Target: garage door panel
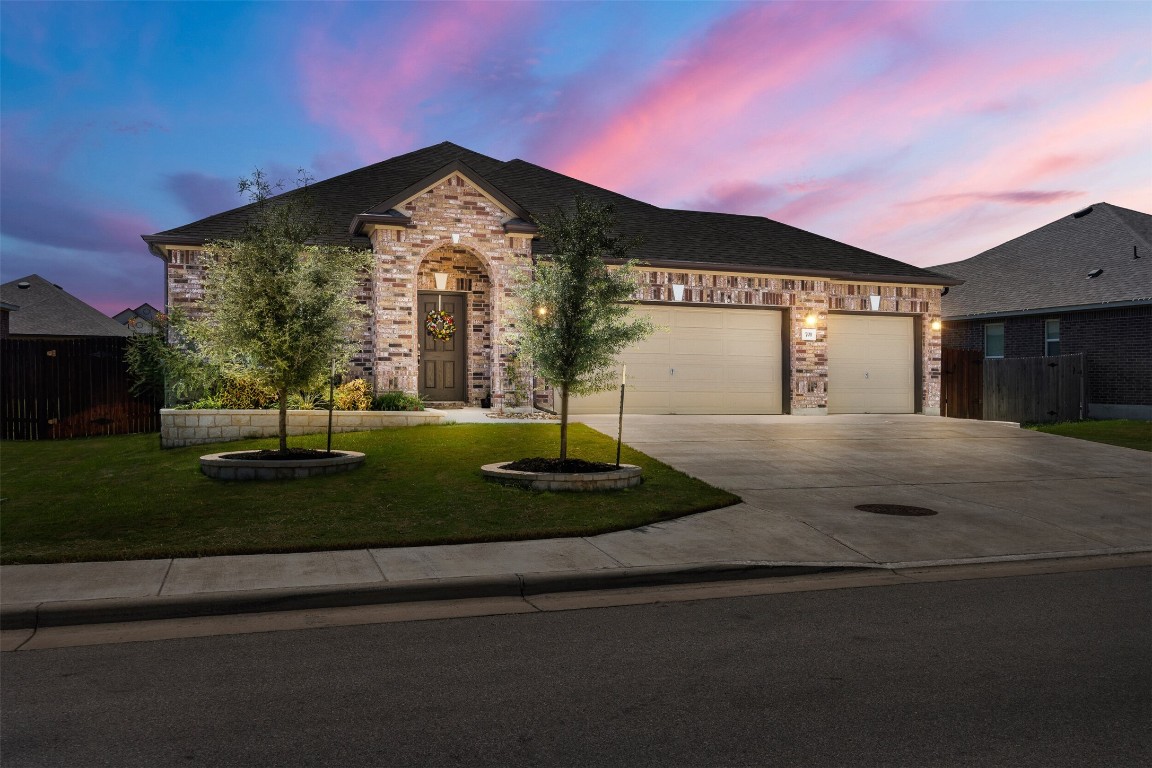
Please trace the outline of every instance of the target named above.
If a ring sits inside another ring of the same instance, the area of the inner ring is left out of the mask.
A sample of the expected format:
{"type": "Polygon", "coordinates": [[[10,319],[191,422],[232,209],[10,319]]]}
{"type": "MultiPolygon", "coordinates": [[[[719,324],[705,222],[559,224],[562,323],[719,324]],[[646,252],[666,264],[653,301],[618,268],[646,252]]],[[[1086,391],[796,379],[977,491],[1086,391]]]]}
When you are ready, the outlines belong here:
{"type": "Polygon", "coordinates": [[[909,413],[914,411],[915,346],[913,318],[898,317],[831,315],[828,324],[828,409],[830,413],[909,413]]]}
{"type": "MultiPolygon", "coordinates": [[[[635,311],[648,315],[659,328],[655,334],[624,352],[619,359],[628,366],[627,411],[633,413],[781,413],[781,315],[778,311],[718,308],[665,307],[643,307],[635,311]]],[[[574,400],[570,404],[573,413],[615,412],[619,404],[619,389],[574,400]]]]}

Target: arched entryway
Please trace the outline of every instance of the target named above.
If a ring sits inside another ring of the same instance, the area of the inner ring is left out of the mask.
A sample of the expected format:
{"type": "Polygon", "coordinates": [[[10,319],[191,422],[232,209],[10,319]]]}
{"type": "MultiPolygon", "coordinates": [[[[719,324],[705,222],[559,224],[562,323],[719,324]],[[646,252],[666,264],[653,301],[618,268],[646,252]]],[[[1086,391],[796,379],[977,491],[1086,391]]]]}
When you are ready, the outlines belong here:
{"type": "Polygon", "coordinates": [[[444,245],[428,253],[419,265],[417,283],[418,392],[430,402],[463,402],[476,405],[490,391],[493,338],[492,330],[491,283],[488,271],[478,256],[469,249],[459,245],[444,245]],[[428,330],[426,320],[430,311],[441,311],[450,316],[456,328],[450,339],[439,339],[428,330]]]}

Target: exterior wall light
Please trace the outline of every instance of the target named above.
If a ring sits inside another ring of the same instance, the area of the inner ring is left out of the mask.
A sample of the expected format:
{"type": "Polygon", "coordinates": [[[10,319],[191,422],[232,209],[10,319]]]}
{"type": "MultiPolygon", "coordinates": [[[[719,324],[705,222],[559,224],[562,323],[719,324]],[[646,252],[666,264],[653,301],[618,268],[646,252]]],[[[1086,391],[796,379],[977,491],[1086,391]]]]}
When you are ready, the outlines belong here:
{"type": "Polygon", "coordinates": [[[809,327],[816,327],[817,323],[817,317],[815,313],[809,313],[805,318],[805,325],[809,327]]]}
{"type": "Polygon", "coordinates": [[[433,272],[436,290],[441,291],[446,290],[448,277],[448,273],[442,272],[433,272]]]}
{"type": "Polygon", "coordinates": [[[938,319],[934,319],[931,323],[931,330],[936,331],[940,331],[942,328],[942,322],[938,319]]]}
{"type": "Polygon", "coordinates": [[[672,293],[674,301],[682,301],[684,296],[685,285],[680,284],[672,284],[672,293]]]}

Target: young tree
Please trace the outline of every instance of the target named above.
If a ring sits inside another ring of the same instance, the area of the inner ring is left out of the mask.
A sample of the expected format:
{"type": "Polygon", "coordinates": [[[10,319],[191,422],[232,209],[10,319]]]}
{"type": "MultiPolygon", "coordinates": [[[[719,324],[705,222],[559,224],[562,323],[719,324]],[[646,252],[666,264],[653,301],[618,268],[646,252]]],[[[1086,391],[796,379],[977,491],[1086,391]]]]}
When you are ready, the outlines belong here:
{"type": "Polygon", "coordinates": [[[186,323],[185,334],[193,347],[226,374],[246,376],[276,391],[279,402],[279,450],[286,451],[288,392],[308,386],[326,374],[334,358],[346,365],[354,349],[349,336],[364,311],[351,296],[355,285],[371,261],[369,253],[342,246],[308,244],[321,230],[307,187],[308,179],[302,173],[299,189],[273,198],[273,187],[258,169],[251,179],[242,179],[238,188],[254,201],[246,230],[240,239],[211,242],[203,252],[204,277],[200,316],[186,323]]]}
{"type": "Polygon", "coordinates": [[[625,347],[652,334],[655,326],[646,318],[632,316],[628,304],[637,288],[629,253],[636,241],[623,240],[614,233],[615,217],[612,207],[578,196],[571,212],[560,210],[538,223],[541,238],[550,246],[551,254],[540,259],[531,273],[524,276],[517,287],[516,323],[522,350],[534,364],[539,372],[560,391],[560,460],[566,460],[569,397],[609,389],[615,384],[616,357],[625,347]],[[622,260],[623,266],[610,268],[604,259],[622,260]]]}

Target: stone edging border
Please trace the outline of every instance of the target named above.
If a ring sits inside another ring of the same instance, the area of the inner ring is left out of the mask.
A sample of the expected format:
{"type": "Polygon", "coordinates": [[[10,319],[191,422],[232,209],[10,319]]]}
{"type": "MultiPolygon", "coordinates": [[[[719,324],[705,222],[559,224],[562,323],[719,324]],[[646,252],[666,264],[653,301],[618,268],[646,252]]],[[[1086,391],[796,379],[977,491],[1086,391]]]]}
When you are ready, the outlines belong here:
{"type": "Polygon", "coordinates": [[[201,471],[207,476],[215,479],[240,481],[259,480],[295,479],[346,472],[357,468],[364,463],[365,453],[352,451],[333,451],[338,456],[312,459],[282,460],[230,459],[222,457],[228,454],[244,453],[248,451],[230,451],[200,456],[201,471]]]}
{"type": "Polygon", "coordinates": [[[512,462],[500,462],[481,466],[481,472],[486,478],[499,482],[518,485],[535,490],[566,491],[588,491],[615,490],[638,486],[642,481],[642,468],[636,465],[621,464],[618,469],[592,473],[551,473],[518,471],[505,469],[505,465],[512,462]]]}

